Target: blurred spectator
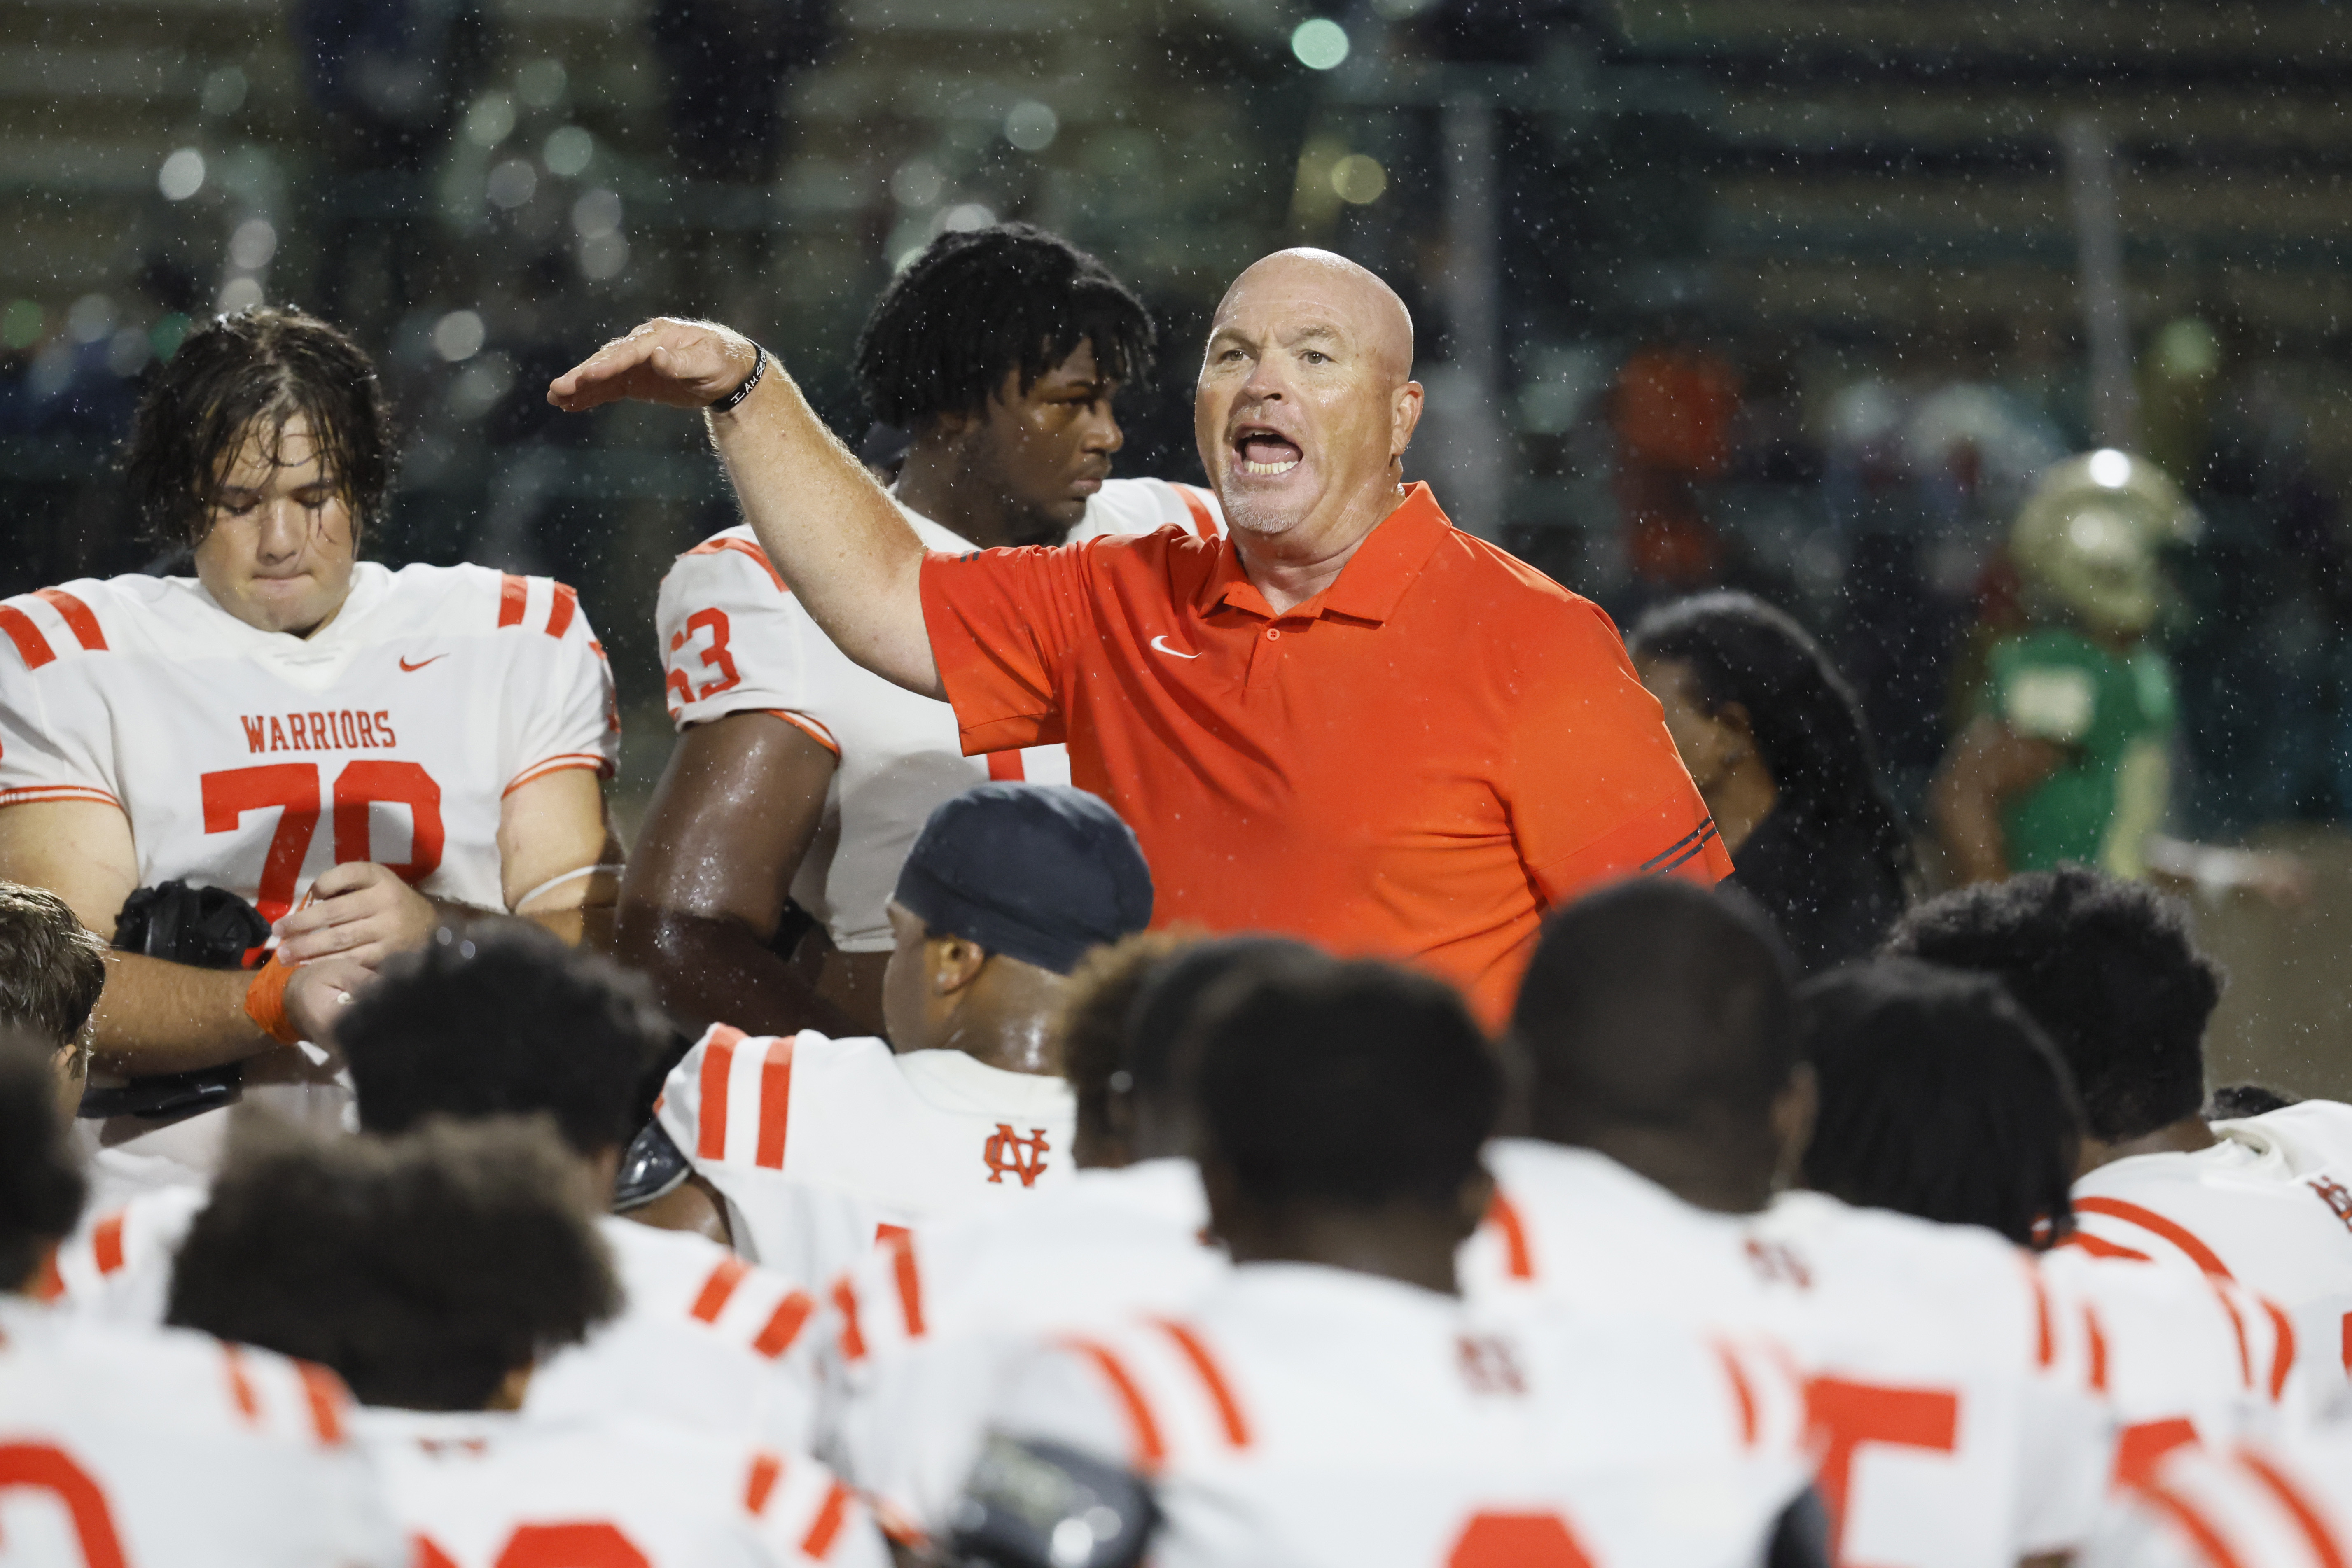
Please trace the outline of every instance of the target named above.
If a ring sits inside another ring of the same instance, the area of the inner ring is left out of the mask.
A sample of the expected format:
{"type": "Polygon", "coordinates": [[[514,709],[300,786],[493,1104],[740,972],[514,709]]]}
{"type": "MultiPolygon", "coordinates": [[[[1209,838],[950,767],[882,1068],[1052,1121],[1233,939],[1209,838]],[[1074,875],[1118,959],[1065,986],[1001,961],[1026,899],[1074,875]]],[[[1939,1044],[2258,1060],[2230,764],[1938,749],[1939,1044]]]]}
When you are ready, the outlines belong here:
{"type": "Polygon", "coordinates": [[[831,35],[832,0],[656,0],[648,21],[653,45],[667,78],[671,152],[684,172],[701,179],[760,183],[769,179],[785,126],[779,91],[787,74],[819,58],[831,35]]]}
{"type": "Polygon", "coordinates": [[[1617,439],[1616,483],[1630,563],[1636,580],[1657,588],[1685,591],[1716,581],[1723,559],[1723,542],[1702,511],[1697,486],[1723,476],[1730,462],[1732,423],[1740,408],[1739,379],[1733,366],[1710,350],[1684,341],[1678,334],[1636,350],[1620,368],[1611,415],[1617,439]]]}
{"type": "Polygon", "coordinates": [[[1733,878],[1773,918],[1804,973],[1816,972],[1872,951],[1904,906],[1910,853],[1903,827],[1879,778],[1872,746],[1853,695],[1813,639],[1784,613],[1746,594],[1717,592],[1655,609],[1635,625],[1628,643],[1643,682],[1663,703],[1669,728],[1735,861],[1733,878]]]}
{"type": "Polygon", "coordinates": [[[329,128],[330,168],[310,193],[323,261],[314,299],[319,313],[374,339],[423,295],[436,247],[427,227],[424,172],[449,137],[487,66],[492,45],[491,23],[478,0],[298,0],[289,20],[306,85],[329,128]]]}

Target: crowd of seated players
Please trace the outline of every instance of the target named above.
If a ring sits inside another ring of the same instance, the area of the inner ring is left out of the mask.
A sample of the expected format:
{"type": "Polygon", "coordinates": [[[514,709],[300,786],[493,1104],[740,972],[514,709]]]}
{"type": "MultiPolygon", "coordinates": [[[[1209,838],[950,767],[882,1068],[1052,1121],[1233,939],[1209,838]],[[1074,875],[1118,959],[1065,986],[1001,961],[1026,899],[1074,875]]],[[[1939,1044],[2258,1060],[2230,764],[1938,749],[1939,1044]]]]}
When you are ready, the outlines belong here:
{"type": "Polygon", "coordinates": [[[527,923],[481,923],[391,962],[336,1028],[356,1094],[355,1135],[239,1113],[217,1175],[90,1213],[68,1120],[102,960],[59,899],[0,890],[0,1563],[274,1564],[1112,1563],[2336,1563],[2352,1543],[2352,1440],[2339,1428],[2352,1300],[2352,1110],[2236,1090],[2226,1119],[2207,1120],[2200,1040],[2219,978],[2159,894],[2074,868],[1941,895],[1905,915],[1881,955],[1800,982],[1778,935],[1739,895],[1664,880],[1622,883],[1554,913],[1499,1038],[1441,981],[1283,938],[1145,932],[1150,896],[1130,835],[1092,798],[1058,787],[991,783],[936,811],[898,889],[925,933],[891,960],[901,1044],[709,1030],[684,1053],[638,979],[527,923]],[[1005,962],[983,996],[944,1007],[924,972],[980,970],[1005,962]],[[1032,1080],[1031,1116],[980,1124],[997,1075],[1032,1080]],[[685,1228],[618,1217],[685,1196],[685,1228]]]}

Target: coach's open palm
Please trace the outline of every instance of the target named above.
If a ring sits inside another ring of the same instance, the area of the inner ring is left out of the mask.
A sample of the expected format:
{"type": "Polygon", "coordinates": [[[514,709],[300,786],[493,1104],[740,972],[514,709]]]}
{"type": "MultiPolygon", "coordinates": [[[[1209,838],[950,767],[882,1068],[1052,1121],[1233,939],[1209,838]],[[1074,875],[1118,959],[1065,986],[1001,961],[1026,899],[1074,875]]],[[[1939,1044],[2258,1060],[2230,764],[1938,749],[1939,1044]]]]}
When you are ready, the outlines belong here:
{"type": "Polygon", "coordinates": [[[565,412],[583,412],[615,401],[635,400],[690,408],[707,407],[734,391],[753,371],[758,351],[748,338],[714,323],[656,317],[611,342],[551,383],[547,401],[565,412]]]}

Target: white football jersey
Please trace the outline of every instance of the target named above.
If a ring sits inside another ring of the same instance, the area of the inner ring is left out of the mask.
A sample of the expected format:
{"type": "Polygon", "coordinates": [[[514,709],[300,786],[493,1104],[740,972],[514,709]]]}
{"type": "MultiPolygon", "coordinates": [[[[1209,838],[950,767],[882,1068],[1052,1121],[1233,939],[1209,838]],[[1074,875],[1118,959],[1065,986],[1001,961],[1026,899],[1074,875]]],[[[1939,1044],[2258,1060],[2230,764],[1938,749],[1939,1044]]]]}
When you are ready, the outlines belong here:
{"type": "Polygon", "coordinates": [[[735,1249],[806,1288],[830,1285],[884,1234],[1023,1198],[1070,1180],[1076,1100],[1065,1080],[992,1068],[957,1050],[934,1050],[898,1055],[878,1038],[835,1040],[807,1030],[791,1037],[751,1037],[715,1024],[668,1075],[656,1114],[677,1147],[726,1199],[735,1249]]]}
{"type": "Polygon", "coordinates": [[[1301,1264],[1244,1264],[1181,1312],[1065,1339],[1018,1371],[994,1424],[1012,1436],[1058,1441],[1150,1478],[1165,1520],[1150,1554],[1158,1568],[1548,1568],[1614,1563],[1746,1568],[1761,1561],[1775,1521],[1807,1483],[1801,1396],[1770,1354],[1660,1322],[1565,1312],[1492,1322],[1451,1297],[1370,1275],[1301,1264]]]}
{"type": "Polygon", "coordinates": [[[2119,1494],[2107,1522],[2077,1561],[2081,1568],[2340,1568],[2352,1559],[2352,1435],[2338,1429],[2305,1434],[2285,1442],[2221,1448],[2183,1448],[2168,1458],[2149,1483],[2119,1494]]]}
{"type": "Polygon", "coordinates": [[[843,1469],[894,1526],[935,1535],[947,1524],[1007,1372],[1030,1343],[1057,1332],[1105,1328],[1145,1312],[1176,1311],[1225,1276],[1225,1256],[1202,1238],[1208,1214],[1197,1170],[1190,1160],[1164,1157],[1118,1169],[1085,1169],[1034,1202],[897,1235],[858,1263],[834,1291],[840,1398],[835,1436],[843,1469]]]}
{"type": "Polygon", "coordinates": [[[331,1373],[183,1331],[140,1331],[91,1322],[0,1294],[0,1564],[134,1568],[405,1568],[408,1552],[364,1456],[349,1437],[350,1397],[331,1373]]]}
{"type": "Polygon", "coordinates": [[[360,1413],[356,1428],[378,1466],[391,1507],[415,1540],[416,1568],[778,1568],[824,1563],[836,1568],[887,1568],[887,1552],[861,1502],[817,1461],[733,1442],[665,1423],[615,1416],[558,1418],[491,1413],[433,1414],[372,1408],[360,1413]]]}
{"type": "Polygon", "coordinates": [[[341,612],[310,639],[254,629],[220,609],[195,580],[131,576],[79,581],[0,602],[0,806],[43,800],[95,800],[120,806],[131,821],[142,886],[176,879],[235,891],[272,922],[295,906],[317,875],[340,862],[379,862],[426,895],[504,910],[497,834],[502,798],[519,785],[565,768],[612,773],[619,748],[617,712],[606,664],[570,587],[470,566],[388,568],[360,562],[341,612]]]}
{"type": "MultiPolygon", "coordinates": [[[[932,809],[971,785],[992,779],[1068,784],[1066,749],[1058,745],[966,758],[950,706],[918,695],[858,667],[830,642],[770,563],[748,524],[723,531],[679,557],[661,585],[656,616],[670,716],[679,729],[747,710],[765,711],[799,727],[838,758],[817,835],[790,889],[794,902],[825,925],[835,947],[845,952],[884,952],[893,945],[885,909],[903,862],[932,809]]],[[[1223,533],[1222,516],[1210,491],[1151,479],[1110,479],[1091,499],[1072,540],[1180,527],[1207,538],[1223,533]]],[[[961,554],[975,548],[946,528],[901,507],[928,549],[961,554]]]]}
{"type": "MultiPolygon", "coordinates": [[[[637,1416],[669,1421],[795,1452],[814,1446],[819,1399],[812,1296],[701,1237],[661,1230],[608,1215],[599,1221],[621,1289],[622,1311],[579,1344],[559,1350],[536,1369],[526,1403],[535,1416],[637,1416]]],[[[210,1195],[202,1187],[175,1186],[141,1194],[121,1208],[89,1220],[57,1252],[57,1270],[64,1311],[117,1324],[156,1326],[166,1318],[175,1254],[210,1195]]]]}
{"type": "Polygon", "coordinates": [[[2074,1370],[2073,1322],[2055,1312],[2031,1257],[1990,1232],[1852,1207],[1816,1194],[1789,1194],[1760,1216],[1738,1218],[1702,1211],[1599,1153],[1529,1141],[1498,1140],[1486,1154],[1499,1190],[1489,1220],[1463,1249],[1464,1285],[1474,1300],[1652,1312],[1772,1335],[1789,1346],[1805,1370],[1810,1416],[1823,1450],[1818,1484],[1836,1522],[1839,1560],[1899,1568],[1989,1568],[2078,1542],[2093,1521],[2111,1460],[2110,1417],[2074,1370]]]}
{"type": "Polygon", "coordinates": [[[2084,1176],[2073,1188],[2080,1247],[2097,1255],[2143,1259],[2232,1279],[2284,1308],[2294,1323],[2301,1366],[2317,1388],[2331,1380],[2340,1391],[2352,1356],[2352,1104],[2311,1100],[2252,1118],[2215,1123],[2216,1145],[2195,1153],[2157,1153],[2116,1160],[2084,1176]]]}

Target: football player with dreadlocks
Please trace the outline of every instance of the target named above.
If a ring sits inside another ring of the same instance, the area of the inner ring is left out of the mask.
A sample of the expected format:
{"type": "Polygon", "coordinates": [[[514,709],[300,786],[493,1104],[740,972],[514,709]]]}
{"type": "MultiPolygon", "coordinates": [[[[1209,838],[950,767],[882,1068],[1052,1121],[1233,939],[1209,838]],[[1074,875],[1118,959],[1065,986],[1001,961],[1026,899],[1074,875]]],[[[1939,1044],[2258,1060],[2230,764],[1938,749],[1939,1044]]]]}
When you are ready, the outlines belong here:
{"type": "MultiPolygon", "coordinates": [[[[656,618],[677,745],[647,816],[622,895],[622,955],[654,976],[665,1004],[682,1016],[781,1036],[812,1026],[836,1035],[872,1034],[880,1029],[881,973],[894,943],[886,906],[908,849],[934,806],[985,779],[1068,783],[1067,754],[1059,744],[966,758],[950,707],[869,674],[835,648],[768,560],[748,525],[735,526],[684,553],[663,582],[656,618]]],[[[875,307],[857,345],[856,378],[872,413],[908,439],[892,493],[929,549],[952,553],[1181,528],[1208,538],[1223,527],[1214,497],[1202,487],[1108,476],[1123,440],[1114,396],[1150,371],[1157,333],[1144,305],[1096,259],[1034,226],[1013,224],[942,235],[894,281],[875,307]]]]}

